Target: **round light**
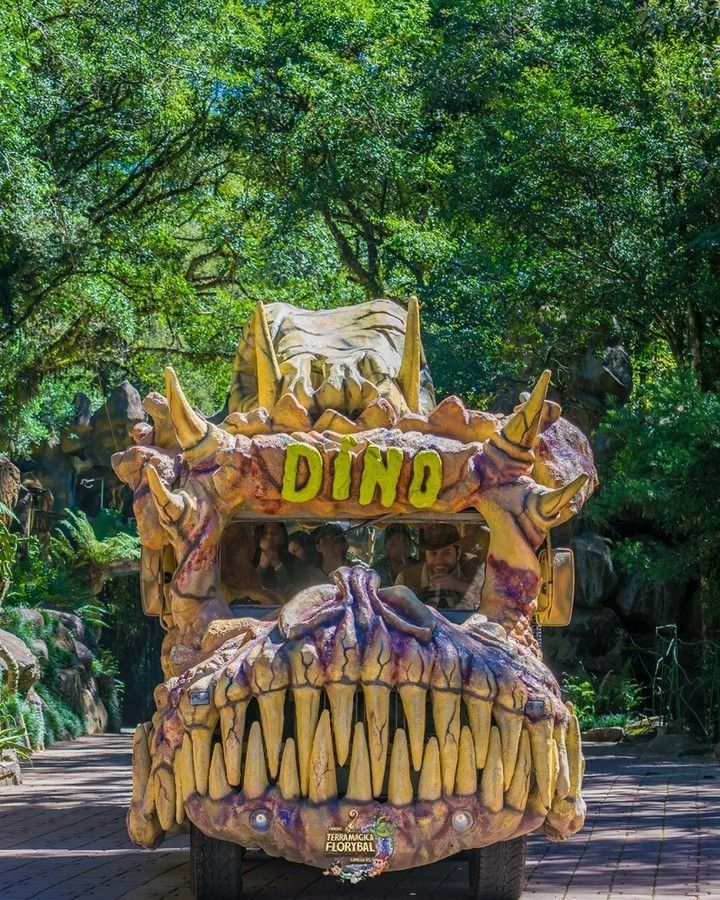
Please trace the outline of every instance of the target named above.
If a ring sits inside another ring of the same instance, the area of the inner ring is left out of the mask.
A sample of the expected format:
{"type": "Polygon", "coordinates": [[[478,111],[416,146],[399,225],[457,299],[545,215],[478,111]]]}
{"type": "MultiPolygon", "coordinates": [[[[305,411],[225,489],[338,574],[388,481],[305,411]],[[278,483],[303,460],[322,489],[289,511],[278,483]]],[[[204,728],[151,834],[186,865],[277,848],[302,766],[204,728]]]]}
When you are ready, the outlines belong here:
{"type": "Polygon", "coordinates": [[[474,818],[470,812],[463,810],[457,810],[452,817],[452,824],[455,830],[462,833],[470,829],[474,823],[474,818]]]}
{"type": "Polygon", "coordinates": [[[259,808],[250,813],[249,818],[250,825],[257,831],[262,833],[268,831],[271,826],[272,818],[270,811],[264,808],[259,808]]]}

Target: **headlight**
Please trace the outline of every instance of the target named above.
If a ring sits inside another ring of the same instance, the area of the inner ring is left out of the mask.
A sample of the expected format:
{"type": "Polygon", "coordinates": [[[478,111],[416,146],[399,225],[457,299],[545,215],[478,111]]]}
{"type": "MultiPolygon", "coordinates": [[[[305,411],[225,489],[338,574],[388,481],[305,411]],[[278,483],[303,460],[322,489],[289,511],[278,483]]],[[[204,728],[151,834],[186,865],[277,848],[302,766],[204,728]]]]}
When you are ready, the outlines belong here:
{"type": "Polygon", "coordinates": [[[452,816],[452,824],[454,829],[458,832],[462,833],[470,829],[474,823],[474,818],[471,813],[465,810],[457,810],[452,816]]]}
{"type": "Polygon", "coordinates": [[[272,819],[272,815],[270,811],[264,808],[258,808],[250,813],[249,817],[249,821],[252,828],[259,832],[267,832],[271,826],[272,819]]]}

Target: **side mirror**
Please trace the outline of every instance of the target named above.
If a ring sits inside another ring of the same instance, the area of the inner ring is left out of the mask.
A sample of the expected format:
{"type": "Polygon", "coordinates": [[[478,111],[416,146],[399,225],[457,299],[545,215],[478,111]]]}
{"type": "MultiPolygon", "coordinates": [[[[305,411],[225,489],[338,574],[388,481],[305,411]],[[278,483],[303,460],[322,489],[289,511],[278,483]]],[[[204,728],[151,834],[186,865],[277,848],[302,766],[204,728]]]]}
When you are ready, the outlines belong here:
{"type": "Polygon", "coordinates": [[[537,621],[542,627],[566,627],[572,619],[574,596],[574,555],[572,550],[567,548],[552,548],[548,540],[547,546],[538,554],[542,575],[542,583],[538,598],[537,621]]]}

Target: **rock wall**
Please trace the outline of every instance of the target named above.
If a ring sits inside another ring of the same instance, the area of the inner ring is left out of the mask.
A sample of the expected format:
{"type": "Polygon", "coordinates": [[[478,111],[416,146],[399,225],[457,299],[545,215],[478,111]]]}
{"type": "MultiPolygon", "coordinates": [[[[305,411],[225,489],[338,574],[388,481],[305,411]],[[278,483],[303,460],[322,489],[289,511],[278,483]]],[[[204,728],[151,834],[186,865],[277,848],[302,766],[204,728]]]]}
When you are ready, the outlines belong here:
{"type": "MultiPolygon", "coordinates": [[[[139,423],[147,419],[139,393],[127,380],[114,388],[101,408],[91,413],[89,400],[82,392],[75,395],[73,421],[62,428],[59,434],[32,448],[29,458],[15,460],[21,475],[20,494],[16,502],[23,509],[28,505],[41,513],[59,514],[66,508],[79,509],[91,516],[96,515],[102,506],[121,506],[126,498],[129,512],[130,497],[123,498],[124,489],[110,466],[110,455],[131,443],[131,431],[139,423]]],[[[3,471],[0,466],[0,493],[3,485],[3,471]]]]}
{"type": "MultiPolygon", "coordinates": [[[[52,680],[52,687],[67,703],[85,724],[85,732],[89,734],[100,733],[108,729],[109,717],[102,695],[109,696],[108,691],[114,691],[114,684],[102,683],[104,677],[93,674],[93,663],[97,649],[93,635],[76,615],[62,611],[19,608],[17,612],[25,634],[29,631],[39,633],[48,617],[55,619],[57,624],[52,639],[56,647],[49,648],[46,641],[38,636],[27,642],[9,631],[0,628],[0,683],[4,683],[9,693],[18,693],[29,706],[39,712],[44,720],[48,705],[35,688],[46,676],[52,680]],[[51,649],[56,657],[59,647],[66,664],[49,672],[49,660],[51,649]]],[[[0,760],[0,784],[20,784],[21,772],[14,754],[7,752],[0,760]]],[[[42,749],[43,740],[31,749],[42,749]]],[[[16,722],[21,729],[25,723],[16,722]]]]}

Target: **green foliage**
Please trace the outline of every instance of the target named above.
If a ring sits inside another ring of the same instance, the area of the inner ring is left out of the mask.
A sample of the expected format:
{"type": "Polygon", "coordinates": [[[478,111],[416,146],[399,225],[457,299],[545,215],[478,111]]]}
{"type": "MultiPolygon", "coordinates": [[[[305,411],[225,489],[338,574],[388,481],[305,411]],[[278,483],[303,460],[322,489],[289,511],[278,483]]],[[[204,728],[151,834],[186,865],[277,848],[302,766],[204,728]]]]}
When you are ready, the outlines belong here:
{"type": "Polygon", "coordinates": [[[291,300],[305,306],[334,305],[380,295],[421,297],[428,352],[439,388],[483,400],[511,374],[522,383],[547,362],[562,385],[571,359],[621,333],[636,360],[662,358],[694,373],[702,389],[718,388],[717,224],[718,30],[710,8],[666,0],[639,9],[628,0],[558,3],[366,1],[238,4],[231,0],[140,0],[132,5],[81,0],[70,15],[58,15],[55,0],[31,0],[0,10],[0,98],[5,114],[0,136],[5,164],[0,175],[0,397],[5,411],[3,442],[20,449],[66,419],[76,388],[97,399],[120,377],[130,376],[142,390],[157,387],[160,364],[174,363],[194,402],[210,410],[223,404],[237,333],[256,300],[291,300]]]}
{"type": "Polygon", "coordinates": [[[69,509],[65,509],[65,518],[58,526],[50,538],[49,549],[50,556],[58,566],[63,565],[72,573],[83,571],[91,573],[111,563],[122,560],[140,559],[140,546],[136,528],[127,526],[121,529],[119,513],[113,510],[103,510],[96,527],[95,521],[92,525],[83,511],[74,512],[69,509]]]}
{"type": "Polygon", "coordinates": [[[45,728],[45,739],[46,745],[57,741],[82,736],[86,731],[85,724],[79,714],[73,710],[67,700],[54,692],[46,685],[39,683],[36,688],[37,692],[43,701],[43,713],[45,728]]]}
{"type": "MultiPolygon", "coordinates": [[[[12,566],[14,561],[17,548],[17,536],[11,533],[0,517],[0,598],[2,594],[3,583],[10,577],[12,566]]],[[[4,515],[1,509],[0,511],[0,516],[4,515]]]]}
{"type": "Polygon", "coordinates": [[[7,600],[8,605],[53,608],[75,612],[93,627],[102,627],[107,610],[97,601],[94,580],[105,566],[117,561],[139,559],[140,547],[135,524],[124,524],[115,510],[106,510],[91,524],[84,513],[66,510],[66,518],[52,534],[46,549],[35,536],[28,539],[23,557],[16,561],[7,600]]]}
{"type": "MultiPolygon", "coordinates": [[[[14,751],[19,759],[23,760],[28,759],[30,755],[30,751],[25,741],[25,734],[22,728],[18,727],[13,719],[6,718],[0,715],[0,754],[4,751],[14,751]]],[[[0,709],[2,708],[0,697],[0,709]]]]}
{"type": "Polygon", "coordinates": [[[649,381],[641,385],[628,405],[609,414],[602,428],[612,452],[604,457],[602,466],[603,488],[587,509],[598,524],[649,534],[651,539],[629,538],[618,543],[615,553],[628,570],[643,574],[650,580],[683,580],[691,575],[700,581],[710,620],[720,621],[720,558],[716,550],[720,544],[720,484],[716,475],[720,468],[720,394],[701,391],[692,375],[667,375],[663,381],[649,381]]]}
{"type": "Polygon", "coordinates": [[[5,685],[0,685],[0,728],[4,722],[11,732],[15,732],[20,738],[25,752],[43,747],[45,734],[44,722],[42,714],[18,693],[8,691],[5,685]]]}
{"type": "Polygon", "coordinates": [[[622,725],[634,718],[644,701],[644,692],[642,686],[630,674],[630,667],[627,663],[620,673],[610,672],[603,677],[588,672],[583,668],[578,674],[563,673],[562,688],[565,699],[572,702],[583,730],[596,727],[608,727],[612,725],[622,725]]]}

